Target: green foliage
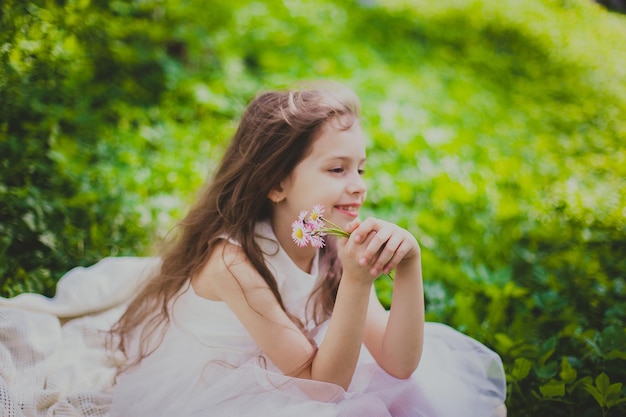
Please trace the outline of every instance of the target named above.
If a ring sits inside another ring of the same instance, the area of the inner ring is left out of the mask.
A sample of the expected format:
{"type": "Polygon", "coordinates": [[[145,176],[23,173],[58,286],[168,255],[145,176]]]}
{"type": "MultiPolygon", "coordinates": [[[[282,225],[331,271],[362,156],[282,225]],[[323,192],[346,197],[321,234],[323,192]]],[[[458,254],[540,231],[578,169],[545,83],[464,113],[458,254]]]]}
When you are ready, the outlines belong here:
{"type": "MultiPolygon", "coordinates": [[[[72,1],[58,3],[49,1],[3,2],[2,9],[0,84],[1,119],[0,124],[0,195],[0,273],[2,294],[13,295],[27,290],[53,295],[56,279],[71,266],[91,264],[104,256],[145,253],[154,234],[164,204],[179,204],[173,196],[190,190],[174,190],[176,179],[196,169],[188,160],[197,156],[182,149],[173,159],[168,150],[183,148],[176,139],[176,114],[168,114],[164,93],[174,88],[178,78],[183,76],[182,64],[176,55],[179,46],[171,29],[175,25],[164,11],[166,3],[154,0],[140,3],[72,1]]],[[[186,129],[184,136],[199,135],[191,129],[186,129]]],[[[210,145],[200,147],[206,152],[210,145]]]]}
{"type": "MultiPolygon", "coordinates": [[[[218,158],[246,102],[261,88],[281,87],[301,79],[333,78],[352,86],[364,101],[363,122],[371,137],[368,166],[368,213],[398,222],[413,232],[422,244],[428,319],[449,323],[494,348],[503,358],[507,375],[509,416],[616,416],[626,413],[626,193],[626,69],[625,19],[585,0],[490,0],[313,2],[162,0],[101,2],[85,0],[9,2],[0,5],[0,285],[4,296],[32,290],[52,295],[55,281],[65,270],[109,255],[146,254],[174,222],[218,158]]],[[[382,303],[390,303],[391,283],[383,278],[377,284],[382,303]]]]}

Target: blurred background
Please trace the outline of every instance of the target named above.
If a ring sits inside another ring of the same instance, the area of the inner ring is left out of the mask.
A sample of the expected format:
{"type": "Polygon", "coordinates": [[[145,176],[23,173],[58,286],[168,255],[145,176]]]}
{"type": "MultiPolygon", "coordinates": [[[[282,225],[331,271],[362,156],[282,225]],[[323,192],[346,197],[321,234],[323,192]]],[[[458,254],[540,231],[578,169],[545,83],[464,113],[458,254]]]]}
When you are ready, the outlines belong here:
{"type": "MultiPolygon", "coordinates": [[[[626,6],[619,0],[359,0],[348,1],[146,0],[4,0],[0,6],[0,296],[9,297],[28,291],[53,296],[57,279],[74,266],[89,265],[106,256],[148,256],[186,210],[199,186],[210,176],[246,105],[260,90],[286,87],[300,80],[333,79],[350,86],[362,99],[364,125],[370,140],[366,178],[370,187],[366,213],[395,221],[415,234],[422,245],[428,320],[444,322],[482,341],[502,355],[507,375],[509,416],[626,416],[626,132],[626,6]]],[[[383,279],[376,283],[381,301],[389,305],[391,284],[383,279]]]]}

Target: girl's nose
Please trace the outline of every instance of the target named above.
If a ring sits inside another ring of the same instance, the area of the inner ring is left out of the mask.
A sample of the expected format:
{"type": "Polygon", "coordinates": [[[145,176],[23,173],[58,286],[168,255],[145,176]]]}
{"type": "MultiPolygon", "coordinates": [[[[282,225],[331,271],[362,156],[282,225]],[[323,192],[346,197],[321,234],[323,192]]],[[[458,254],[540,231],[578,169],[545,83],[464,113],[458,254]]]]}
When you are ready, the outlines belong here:
{"type": "Polygon", "coordinates": [[[348,193],[353,194],[361,194],[366,193],[367,187],[363,178],[360,174],[354,174],[351,178],[347,188],[348,193]]]}

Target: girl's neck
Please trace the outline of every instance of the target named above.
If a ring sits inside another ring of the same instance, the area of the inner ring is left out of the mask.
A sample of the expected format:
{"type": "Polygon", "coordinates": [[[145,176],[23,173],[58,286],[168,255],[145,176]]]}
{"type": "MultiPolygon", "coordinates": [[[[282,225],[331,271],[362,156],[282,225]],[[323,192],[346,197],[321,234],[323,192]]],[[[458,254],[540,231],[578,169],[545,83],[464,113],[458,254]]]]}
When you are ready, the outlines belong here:
{"type": "Polygon", "coordinates": [[[317,249],[310,247],[300,248],[294,243],[291,237],[292,230],[290,222],[283,222],[278,220],[274,217],[271,221],[272,228],[280,245],[294,263],[298,267],[305,272],[310,273],[312,269],[312,265],[316,255],[317,249]]]}

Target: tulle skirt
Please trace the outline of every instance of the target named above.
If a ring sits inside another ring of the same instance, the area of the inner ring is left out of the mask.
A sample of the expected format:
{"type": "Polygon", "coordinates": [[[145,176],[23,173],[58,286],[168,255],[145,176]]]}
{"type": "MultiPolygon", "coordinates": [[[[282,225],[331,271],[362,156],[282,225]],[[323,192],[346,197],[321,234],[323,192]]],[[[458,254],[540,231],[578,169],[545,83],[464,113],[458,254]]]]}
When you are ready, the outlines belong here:
{"type": "Polygon", "coordinates": [[[260,356],[253,355],[244,360],[234,352],[216,352],[184,333],[171,328],[161,347],[138,366],[121,375],[113,393],[111,417],[151,416],[156,417],[220,416],[323,417],[327,416],[364,417],[499,417],[507,415],[504,403],[507,388],[501,360],[498,355],[473,339],[445,325],[426,322],[424,350],[419,367],[411,377],[405,380],[397,379],[384,372],[375,362],[367,350],[363,348],[351,385],[347,391],[333,384],[284,376],[260,356]]]}

